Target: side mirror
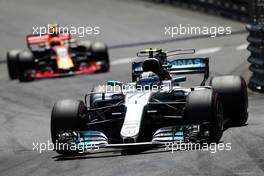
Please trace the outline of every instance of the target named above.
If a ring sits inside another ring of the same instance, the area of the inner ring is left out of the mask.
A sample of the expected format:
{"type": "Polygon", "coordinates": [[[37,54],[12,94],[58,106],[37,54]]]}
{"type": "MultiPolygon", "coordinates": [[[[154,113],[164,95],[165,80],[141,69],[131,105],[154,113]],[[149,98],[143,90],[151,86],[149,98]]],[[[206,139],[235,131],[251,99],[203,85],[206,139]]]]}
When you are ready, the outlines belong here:
{"type": "Polygon", "coordinates": [[[176,77],[172,78],[172,83],[185,82],[186,81],[186,77],[184,76],[178,76],[180,77],[176,77]]]}

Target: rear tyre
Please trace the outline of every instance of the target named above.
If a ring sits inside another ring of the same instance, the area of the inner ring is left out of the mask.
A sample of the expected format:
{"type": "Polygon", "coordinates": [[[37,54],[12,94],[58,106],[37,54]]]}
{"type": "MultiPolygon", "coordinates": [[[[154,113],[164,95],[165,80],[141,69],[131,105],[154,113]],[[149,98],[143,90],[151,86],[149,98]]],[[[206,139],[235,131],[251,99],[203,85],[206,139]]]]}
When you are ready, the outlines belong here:
{"type": "MultiPolygon", "coordinates": [[[[64,100],[61,100],[56,103],[53,108],[51,116],[51,136],[53,144],[56,144],[66,142],[64,141],[59,141],[59,133],[64,132],[82,130],[82,123],[81,118],[85,111],[85,105],[83,101],[71,100],[66,100],[68,99],[64,100]]],[[[75,151],[59,149],[55,149],[57,153],[64,155],[77,154],[78,152],[77,150],[75,151]]]]}
{"type": "Polygon", "coordinates": [[[210,84],[213,88],[220,96],[223,103],[224,114],[225,118],[229,118],[231,122],[232,125],[238,126],[245,125],[248,119],[248,114],[247,110],[248,106],[248,98],[246,82],[245,81],[242,77],[238,76],[222,76],[220,77],[216,77],[211,79],[210,84]]]}
{"type": "Polygon", "coordinates": [[[92,57],[92,59],[95,59],[96,61],[100,61],[102,62],[102,66],[101,70],[97,71],[100,72],[108,72],[110,68],[110,64],[108,52],[108,48],[107,48],[106,44],[98,42],[94,43],[93,43],[91,47],[92,57]]]}
{"type": "Polygon", "coordinates": [[[209,132],[209,142],[212,143],[218,143],[222,136],[223,132],[223,110],[221,102],[219,97],[217,93],[211,89],[203,89],[205,90],[200,90],[192,91],[188,96],[186,102],[186,109],[185,113],[187,122],[193,124],[202,124],[208,122],[210,123],[209,132]]]}
{"type": "Polygon", "coordinates": [[[34,79],[31,77],[31,73],[34,68],[34,57],[32,53],[28,51],[23,51],[18,54],[18,63],[19,67],[18,72],[18,77],[21,82],[31,81],[34,79]]]}
{"type": "Polygon", "coordinates": [[[19,78],[18,77],[18,55],[21,50],[14,50],[7,52],[7,65],[8,73],[9,77],[11,80],[19,78]]]}
{"type": "Polygon", "coordinates": [[[80,51],[85,52],[86,52],[91,50],[92,42],[90,41],[82,41],[78,43],[78,47],[80,51]]]}

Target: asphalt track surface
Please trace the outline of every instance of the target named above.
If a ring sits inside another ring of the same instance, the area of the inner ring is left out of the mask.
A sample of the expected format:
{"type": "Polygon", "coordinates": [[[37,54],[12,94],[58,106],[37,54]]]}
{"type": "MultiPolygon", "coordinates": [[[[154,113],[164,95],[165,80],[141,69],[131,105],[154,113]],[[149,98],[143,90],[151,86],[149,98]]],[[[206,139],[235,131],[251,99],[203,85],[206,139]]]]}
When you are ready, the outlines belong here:
{"type": "MultiPolygon", "coordinates": [[[[192,151],[166,152],[162,149],[158,150],[151,150],[141,154],[131,155],[121,155],[119,151],[111,150],[101,151],[97,154],[91,154],[75,157],[63,158],[52,151],[45,151],[41,153],[33,150],[33,142],[47,142],[50,138],[50,117],[52,106],[57,100],[65,98],[78,99],[83,99],[84,95],[94,86],[109,80],[121,80],[127,83],[130,79],[130,62],[128,58],[134,57],[136,52],[140,49],[150,47],[171,49],[184,48],[197,48],[202,56],[209,56],[211,66],[210,71],[212,75],[221,75],[230,74],[243,75],[247,80],[249,75],[247,69],[248,65],[246,59],[249,53],[245,50],[246,38],[247,34],[243,33],[224,37],[193,39],[165,43],[142,45],[111,49],[110,55],[113,66],[108,74],[85,75],[56,79],[41,80],[28,83],[21,83],[9,80],[7,75],[6,64],[2,62],[0,69],[0,175],[93,175],[97,176],[104,175],[131,175],[135,176],[142,175],[238,175],[264,175],[264,130],[263,109],[264,99],[263,95],[249,92],[249,119],[247,127],[231,128],[225,131],[222,141],[226,143],[230,142],[232,147],[231,151],[218,151],[214,153],[207,151],[192,151]]],[[[104,41],[110,46],[150,41],[171,40],[169,36],[164,36],[164,26],[178,24],[176,23],[212,26],[226,25],[231,26],[233,31],[244,30],[244,24],[183,9],[155,4],[148,2],[132,0],[61,0],[55,1],[15,0],[0,0],[0,52],[1,60],[5,60],[5,52],[14,48],[26,48],[25,41],[25,35],[31,32],[33,26],[57,22],[64,25],[97,25],[101,27],[101,35],[88,37],[100,41],[104,41]]]]}

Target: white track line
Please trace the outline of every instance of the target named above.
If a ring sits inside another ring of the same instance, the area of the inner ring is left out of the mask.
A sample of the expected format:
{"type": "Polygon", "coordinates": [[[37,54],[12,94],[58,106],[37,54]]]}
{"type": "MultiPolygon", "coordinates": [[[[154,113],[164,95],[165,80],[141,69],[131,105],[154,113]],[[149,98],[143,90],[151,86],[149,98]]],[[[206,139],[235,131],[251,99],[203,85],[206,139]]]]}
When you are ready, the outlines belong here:
{"type": "Polygon", "coordinates": [[[221,50],[223,48],[219,47],[213,47],[215,48],[210,48],[200,49],[196,51],[195,55],[197,55],[210,54],[215,53],[221,50]]]}
{"type": "Polygon", "coordinates": [[[246,50],[248,45],[249,44],[242,44],[238,46],[237,45],[236,50],[240,51],[241,50],[246,50]]]}
{"type": "Polygon", "coordinates": [[[122,58],[115,60],[111,62],[111,65],[119,65],[123,64],[130,63],[136,60],[136,58],[130,58],[132,57],[128,58],[122,58]]]}

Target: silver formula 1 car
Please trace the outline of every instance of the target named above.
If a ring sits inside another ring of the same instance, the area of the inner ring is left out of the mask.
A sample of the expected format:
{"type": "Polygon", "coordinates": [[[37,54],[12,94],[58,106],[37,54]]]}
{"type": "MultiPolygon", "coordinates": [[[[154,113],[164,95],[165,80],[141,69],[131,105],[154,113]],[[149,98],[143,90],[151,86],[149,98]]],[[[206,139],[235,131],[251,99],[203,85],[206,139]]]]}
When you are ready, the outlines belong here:
{"type": "Polygon", "coordinates": [[[71,146],[82,144],[81,146],[101,148],[113,148],[132,149],[144,146],[157,146],[180,142],[211,143],[218,143],[227,125],[242,126],[247,122],[248,116],[247,110],[248,106],[247,88],[244,79],[238,76],[225,76],[215,77],[208,81],[209,75],[209,58],[186,58],[176,59],[176,55],[189,54],[194,53],[196,50],[184,50],[166,51],[150,49],[138,52],[138,56],[143,58],[143,62],[134,62],[132,65],[132,82],[127,84],[117,81],[108,81],[107,85],[95,87],[91,92],[86,95],[84,101],[74,100],[60,100],[53,107],[51,119],[51,136],[54,144],[67,144],[68,148],[55,148],[57,152],[64,155],[71,154],[76,154],[80,149],[76,148],[72,149],[71,146]],[[199,86],[184,87],[180,84],[186,80],[185,74],[203,74],[203,80],[199,86]]]}

